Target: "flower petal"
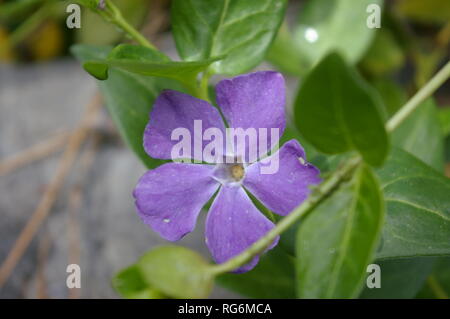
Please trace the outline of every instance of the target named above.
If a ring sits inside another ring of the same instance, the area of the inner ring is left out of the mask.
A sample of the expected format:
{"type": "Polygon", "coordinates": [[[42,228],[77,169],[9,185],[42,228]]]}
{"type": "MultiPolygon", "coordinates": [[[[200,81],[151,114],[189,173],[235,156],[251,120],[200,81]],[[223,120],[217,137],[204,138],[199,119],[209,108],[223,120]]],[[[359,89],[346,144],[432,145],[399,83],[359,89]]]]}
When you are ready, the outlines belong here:
{"type": "Polygon", "coordinates": [[[133,193],[135,200],[135,204],[142,221],[167,240],[175,241],[180,239],[186,234],[194,229],[197,217],[201,209],[204,205],[211,197],[220,185],[211,177],[213,167],[208,165],[187,164],[179,163],[167,163],[145,173],[139,181],[133,193]]]}
{"type": "Polygon", "coordinates": [[[285,116],[285,85],[283,77],[280,73],[271,71],[260,71],[220,81],[216,87],[216,99],[230,127],[246,129],[253,128],[258,131],[261,127],[267,129],[267,141],[266,145],[258,143],[259,148],[264,147],[261,151],[264,154],[275,146],[284,131],[286,123],[285,116]],[[278,129],[278,137],[274,136],[274,141],[272,141],[270,129],[278,129]]]}
{"type": "Polygon", "coordinates": [[[281,147],[278,152],[265,159],[261,162],[254,163],[246,168],[246,173],[243,185],[258,199],[271,210],[280,215],[286,215],[306,199],[310,192],[309,186],[320,183],[319,170],[311,164],[306,162],[304,150],[296,140],[290,140],[281,147]],[[268,167],[271,160],[275,171],[271,174],[262,174],[262,167],[268,167]],[[278,168],[275,162],[278,160],[278,168]]]}
{"type": "Polygon", "coordinates": [[[191,154],[190,159],[202,160],[201,153],[209,141],[202,141],[202,137],[205,130],[209,128],[216,128],[224,134],[225,129],[223,121],[218,110],[207,102],[183,93],[171,90],[165,90],[158,97],[150,114],[150,120],[144,132],[144,147],[146,151],[151,157],[161,159],[173,159],[171,155],[173,146],[179,143],[179,137],[175,137],[175,141],[171,139],[173,133],[175,129],[183,128],[189,131],[191,140],[191,154]],[[197,135],[194,134],[194,120],[201,120],[201,129],[197,135]],[[195,154],[194,149],[195,141],[200,147],[200,154],[195,154]]]}
{"type": "MultiPolygon", "coordinates": [[[[221,263],[235,256],[243,251],[263,236],[275,225],[261,213],[254,205],[242,187],[222,186],[209,211],[206,222],[206,243],[214,258],[217,263],[221,263]]],[[[259,258],[257,255],[252,261],[236,270],[235,272],[244,272],[250,270],[258,263],[259,258]]],[[[278,237],[269,248],[273,248],[278,243],[278,237]]]]}

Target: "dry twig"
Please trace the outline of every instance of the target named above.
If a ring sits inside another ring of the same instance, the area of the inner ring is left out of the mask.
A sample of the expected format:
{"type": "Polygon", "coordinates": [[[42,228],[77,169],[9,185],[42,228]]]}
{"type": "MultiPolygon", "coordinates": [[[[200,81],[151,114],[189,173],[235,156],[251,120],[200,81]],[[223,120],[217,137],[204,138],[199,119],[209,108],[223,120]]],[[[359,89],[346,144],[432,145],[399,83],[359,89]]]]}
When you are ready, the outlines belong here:
{"type": "Polygon", "coordinates": [[[30,163],[41,159],[51,155],[62,147],[67,141],[70,135],[69,132],[63,132],[53,136],[48,139],[33,146],[21,152],[3,160],[0,163],[0,176],[5,175],[17,169],[30,163]]]}
{"type": "Polygon", "coordinates": [[[89,104],[81,122],[79,127],[71,134],[64,152],[60,160],[58,167],[54,176],[48,187],[42,197],[36,209],[26,225],[23,229],[6,259],[1,266],[0,271],[0,286],[1,288],[9,277],[12,271],[24,253],[43,222],[48,215],[56,199],[59,192],[63,185],[65,179],[77,157],[78,152],[89,132],[95,117],[95,115],[101,104],[98,94],[89,104]]]}
{"type": "MultiPolygon", "coordinates": [[[[101,136],[95,133],[92,137],[91,143],[81,156],[80,161],[81,166],[78,176],[78,180],[71,190],[69,195],[68,222],[69,259],[69,264],[80,264],[80,229],[79,216],[83,202],[83,188],[85,179],[88,175],[94,161],[98,146],[101,140],[101,136]]],[[[81,293],[80,289],[73,288],[75,289],[69,289],[68,295],[70,299],[76,299],[80,298],[81,293]]]]}

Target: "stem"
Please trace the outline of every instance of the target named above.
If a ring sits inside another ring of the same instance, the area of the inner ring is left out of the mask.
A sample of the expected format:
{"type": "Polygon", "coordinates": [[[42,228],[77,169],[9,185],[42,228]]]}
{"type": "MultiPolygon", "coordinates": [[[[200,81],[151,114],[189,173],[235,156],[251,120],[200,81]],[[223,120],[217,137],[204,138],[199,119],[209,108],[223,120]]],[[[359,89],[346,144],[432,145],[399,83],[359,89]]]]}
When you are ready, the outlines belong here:
{"type": "Polygon", "coordinates": [[[401,123],[404,120],[427,98],[433,94],[450,76],[450,60],[437,74],[408,101],[386,124],[386,130],[390,132],[394,131],[401,123]]]}
{"type": "Polygon", "coordinates": [[[438,299],[449,299],[449,297],[446,293],[445,291],[433,275],[430,275],[427,279],[427,283],[430,288],[438,299]]]}
{"type": "Polygon", "coordinates": [[[331,195],[336,190],[340,184],[348,178],[361,161],[361,157],[357,157],[350,160],[344,165],[336,170],[330,177],[318,186],[304,202],[285,217],[270,231],[246,250],[233,258],[221,264],[215,265],[211,267],[212,273],[216,275],[222,273],[232,271],[244,264],[248,263],[253,257],[261,253],[282,233],[299,219],[305,216],[327,197],[331,195]]]}
{"type": "MultiPolygon", "coordinates": [[[[51,3],[46,3],[38,9],[26,20],[10,35],[9,40],[9,44],[12,48],[18,44],[26,38],[42,24],[44,20],[48,18],[53,13],[53,9],[54,3],[50,2],[51,3]]],[[[6,50],[6,46],[0,45],[0,54],[4,50],[6,50]]]]}
{"type": "MultiPolygon", "coordinates": [[[[238,255],[221,264],[213,265],[210,269],[212,274],[217,275],[223,273],[232,271],[249,262],[255,256],[261,253],[282,233],[302,217],[304,217],[323,201],[337,190],[341,183],[350,177],[362,159],[359,156],[350,160],[339,168],[326,180],[318,186],[304,202],[285,217],[270,231],[247,249],[238,255]]],[[[386,125],[386,130],[391,132],[401,124],[422,102],[436,91],[450,76],[450,61],[421,89],[391,118],[386,125]]]]}
{"type": "Polygon", "coordinates": [[[106,1],[106,9],[111,12],[111,16],[103,16],[112,20],[110,21],[115,24],[125,32],[130,35],[133,39],[141,45],[152,49],[156,50],[156,47],[152,44],[138,31],[131,25],[127,22],[118,8],[110,1],[106,1]]]}
{"type": "Polygon", "coordinates": [[[209,99],[208,83],[210,76],[211,75],[205,72],[202,77],[199,84],[196,77],[185,79],[187,80],[182,82],[191,95],[198,98],[206,101],[211,102],[210,97],[209,99]]]}
{"type": "Polygon", "coordinates": [[[209,83],[210,73],[207,71],[205,71],[202,76],[199,89],[200,97],[202,99],[207,100],[205,101],[210,101],[209,94],[209,89],[208,85],[209,83]]]}
{"type": "Polygon", "coordinates": [[[8,21],[8,22],[14,19],[19,15],[26,13],[27,13],[28,10],[33,9],[33,5],[39,4],[45,0],[23,0],[21,1],[17,1],[5,3],[1,3],[0,6],[0,20],[2,20],[2,23],[8,21]]]}

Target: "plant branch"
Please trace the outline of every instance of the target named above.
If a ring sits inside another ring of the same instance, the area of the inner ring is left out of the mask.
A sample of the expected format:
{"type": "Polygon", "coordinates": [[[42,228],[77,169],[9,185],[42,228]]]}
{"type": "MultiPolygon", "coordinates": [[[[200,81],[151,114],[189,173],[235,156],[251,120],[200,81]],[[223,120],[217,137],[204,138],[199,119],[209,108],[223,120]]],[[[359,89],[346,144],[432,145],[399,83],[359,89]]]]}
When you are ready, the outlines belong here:
{"type": "Polygon", "coordinates": [[[0,44],[0,54],[9,47],[13,47],[17,45],[25,39],[43,23],[48,17],[52,15],[54,7],[54,2],[52,1],[46,3],[38,9],[27,19],[14,30],[9,37],[8,46],[0,44]]]}
{"type": "Polygon", "coordinates": [[[429,287],[433,292],[438,299],[449,299],[449,296],[447,295],[445,291],[434,276],[432,275],[430,275],[427,279],[427,283],[429,287]]]}
{"type": "MultiPolygon", "coordinates": [[[[262,253],[275,239],[298,220],[304,217],[328,197],[347,179],[351,177],[355,169],[362,160],[360,156],[349,160],[339,168],[326,180],[314,189],[311,194],[304,202],[285,217],[270,231],[242,253],[221,264],[211,266],[211,272],[215,275],[232,271],[249,262],[255,256],[262,253]]],[[[422,102],[436,91],[450,76],[450,61],[421,89],[391,118],[386,125],[386,130],[391,132],[401,124],[422,102]]]]}
{"type": "Polygon", "coordinates": [[[0,176],[5,175],[13,171],[18,168],[26,165],[34,161],[41,159],[50,155],[54,153],[64,146],[69,138],[70,134],[69,132],[63,132],[58,134],[23,151],[10,157],[0,161],[0,176]]]}
{"type": "Polygon", "coordinates": [[[411,113],[415,111],[418,106],[426,99],[434,93],[450,76],[450,61],[446,63],[446,64],[433,78],[429,80],[427,84],[420,89],[394,116],[390,118],[386,125],[386,130],[390,132],[394,131],[411,113]]]}
{"type": "Polygon", "coordinates": [[[65,150],[62,156],[54,176],[42,197],[36,209],[21,232],[0,268],[0,289],[9,277],[12,271],[23,255],[40,227],[47,217],[56,199],[59,192],[62,188],[64,181],[76,159],[79,151],[84,141],[91,131],[93,122],[98,111],[101,105],[101,98],[97,95],[89,104],[79,127],[74,131],[69,139],[65,150]]]}
{"type": "Polygon", "coordinates": [[[156,47],[152,44],[138,31],[131,25],[127,22],[118,8],[110,1],[106,1],[106,12],[100,11],[101,15],[106,19],[110,19],[110,21],[116,25],[125,32],[132,38],[141,45],[152,49],[156,50],[156,47]]]}
{"type": "Polygon", "coordinates": [[[312,190],[311,194],[304,202],[285,217],[271,230],[264,236],[243,252],[224,263],[212,266],[211,270],[213,274],[218,274],[235,270],[237,268],[249,262],[255,256],[261,253],[282,233],[298,220],[303,217],[304,217],[326,198],[334,192],[342,182],[348,179],[361,161],[361,157],[357,157],[350,160],[338,169],[326,180],[314,189],[312,190]]]}

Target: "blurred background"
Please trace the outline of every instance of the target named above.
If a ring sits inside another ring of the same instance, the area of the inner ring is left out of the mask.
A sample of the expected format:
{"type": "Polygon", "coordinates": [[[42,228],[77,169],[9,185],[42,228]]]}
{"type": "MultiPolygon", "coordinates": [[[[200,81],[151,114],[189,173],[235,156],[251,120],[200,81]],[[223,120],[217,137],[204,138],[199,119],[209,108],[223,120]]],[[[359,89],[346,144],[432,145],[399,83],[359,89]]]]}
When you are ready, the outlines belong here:
{"type": "MultiPolygon", "coordinates": [[[[81,29],[67,29],[66,24],[68,1],[50,0],[0,0],[0,298],[119,298],[109,284],[114,273],[133,262],[151,247],[165,242],[140,221],[135,211],[131,192],[145,168],[130,150],[124,146],[99,97],[95,80],[87,74],[69,52],[70,46],[76,43],[108,45],[129,41],[121,32],[97,15],[82,8],[81,29]],[[75,263],[81,266],[81,289],[68,289],[66,285],[66,266],[75,263]]],[[[394,0],[384,2],[382,24],[355,62],[362,73],[396,109],[406,95],[424,84],[448,58],[450,37],[450,0],[394,0]]],[[[289,37],[296,37],[309,21],[301,16],[305,3],[315,0],[290,0],[286,14],[286,20],[260,68],[281,70],[288,80],[288,100],[291,101],[303,73],[301,59],[295,53],[297,49],[289,37]],[[292,59],[284,58],[292,52],[292,59]]],[[[125,17],[160,49],[176,60],[177,55],[170,28],[170,0],[115,0],[125,17]]],[[[210,257],[203,238],[204,213],[195,231],[180,242],[210,257]]],[[[441,123],[450,123],[450,90],[448,86],[440,89],[436,95],[441,123]]],[[[213,298],[240,297],[219,287],[214,291],[213,298]]],[[[328,8],[314,14],[314,22],[330,19],[328,8]]],[[[340,20],[351,26],[353,17],[351,11],[340,20]]],[[[450,140],[447,136],[445,151],[446,163],[450,157],[450,140]]],[[[450,129],[443,124],[441,128],[446,136],[450,129]]],[[[450,177],[450,167],[447,163],[446,172],[450,177]]]]}

